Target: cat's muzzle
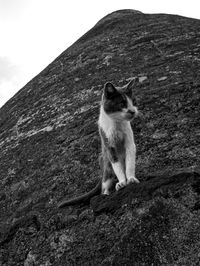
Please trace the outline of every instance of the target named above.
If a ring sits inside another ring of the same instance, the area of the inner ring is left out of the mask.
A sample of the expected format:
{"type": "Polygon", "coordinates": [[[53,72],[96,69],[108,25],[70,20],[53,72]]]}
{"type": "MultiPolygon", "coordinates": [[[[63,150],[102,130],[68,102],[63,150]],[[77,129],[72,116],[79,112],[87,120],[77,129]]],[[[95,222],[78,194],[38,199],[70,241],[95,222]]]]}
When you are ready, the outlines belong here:
{"type": "Polygon", "coordinates": [[[136,116],[136,112],[134,111],[128,111],[126,114],[126,116],[127,120],[131,120],[136,116]]]}

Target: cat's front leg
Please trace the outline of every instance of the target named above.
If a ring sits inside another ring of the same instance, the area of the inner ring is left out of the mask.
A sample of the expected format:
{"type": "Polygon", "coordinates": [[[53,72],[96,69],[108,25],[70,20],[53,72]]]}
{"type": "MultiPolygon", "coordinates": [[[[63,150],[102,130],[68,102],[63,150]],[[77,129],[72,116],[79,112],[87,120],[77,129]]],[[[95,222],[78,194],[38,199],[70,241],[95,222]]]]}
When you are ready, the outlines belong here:
{"type": "Polygon", "coordinates": [[[108,148],[108,157],[110,161],[114,172],[118,180],[118,182],[115,187],[117,191],[126,186],[127,184],[126,176],[125,172],[125,168],[123,162],[122,156],[117,152],[115,148],[111,146],[111,147],[108,148]]]}
{"type": "Polygon", "coordinates": [[[118,180],[118,181],[115,187],[117,191],[126,186],[127,184],[126,176],[124,170],[124,168],[122,162],[119,161],[117,162],[112,163],[112,167],[116,176],[118,180]]]}
{"type": "Polygon", "coordinates": [[[130,183],[139,183],[139,180],[136,178],[135,173],[136,156],[136,148],[135,144],[133,144],[129,146],[126,152],[126,176],[128,185],[130,183]]]}

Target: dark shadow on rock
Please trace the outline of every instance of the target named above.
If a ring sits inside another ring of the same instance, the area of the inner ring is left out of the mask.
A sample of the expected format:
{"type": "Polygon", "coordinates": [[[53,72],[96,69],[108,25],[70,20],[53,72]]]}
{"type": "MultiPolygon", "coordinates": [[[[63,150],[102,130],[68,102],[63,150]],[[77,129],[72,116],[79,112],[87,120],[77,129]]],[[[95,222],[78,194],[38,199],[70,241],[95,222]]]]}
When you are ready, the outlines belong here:
{"type": "Polygon", "coordinates": [[[130,204],[135,199],[142,201],[146,201],[150,200],[156,196],[168,197],[169,192],[174,193],[186,186],[192,186],[197,193],[199,188],[198,186],[200,181],[200,174],[197,172],[186,172],[182,171],[184,172],[173,174],[175,175],[169,176],[166,174],[163,176],[154,176],[147,178],[150,180],[142,182],[138,184],[130,184],[123,189],[113,194],[106,197],[98,196],[91,199],[91,206],[95,214],[106,213],[112,213],[119,209],[123,204],[130,204]]]}

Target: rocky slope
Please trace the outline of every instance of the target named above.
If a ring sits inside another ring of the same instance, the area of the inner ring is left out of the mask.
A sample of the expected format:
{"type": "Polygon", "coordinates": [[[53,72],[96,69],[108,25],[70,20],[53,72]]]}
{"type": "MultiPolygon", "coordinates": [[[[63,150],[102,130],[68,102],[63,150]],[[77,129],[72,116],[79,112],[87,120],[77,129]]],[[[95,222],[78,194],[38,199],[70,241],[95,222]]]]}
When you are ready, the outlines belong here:
{"type": "Polygon", "coordinates": [[[121,10],[105,17],[31,81],[0,109],[0,265],[50,266],[75,265],[200,265],[200,140],[200,21],[179,16],[163,14],[145,14],[130,10],[121,10]],[[105,82],[110,80],[116,85],[121,85],[138,76],[140,83],[135,87],[135,93],[142,116],[133,122],[133,126],[137,148],[137,176],[142,182],[138,185],[131,185],[122,190],[107,197],[95,196],[88,205],[69,207],[62,210],[57,210],[57,204],[61,199],[79,195],[94,187],[100,175],[98,160],[100,145],[96,121],[98,117],[100,96],[105,82]]]}

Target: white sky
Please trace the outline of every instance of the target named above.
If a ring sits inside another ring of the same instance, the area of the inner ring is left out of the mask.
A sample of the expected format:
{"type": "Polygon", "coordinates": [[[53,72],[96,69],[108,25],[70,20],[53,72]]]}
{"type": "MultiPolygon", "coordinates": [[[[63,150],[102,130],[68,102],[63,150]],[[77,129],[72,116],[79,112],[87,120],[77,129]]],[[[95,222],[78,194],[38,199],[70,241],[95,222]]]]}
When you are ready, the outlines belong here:
{"type": "Polygon", "coordinates": [[[176,14],[200,19],[200,15],[199,0],[192,0],[188,1],[178,0],[170,0],[166,1],[156,0],[103,0],[99,1],[91,0],[0,0],[0,88],[0,107],[30,80],[42,70],[58,56],[102,18],[109,13],[121,9],[132,9],[139,10],[144,13],[165,13],[176,14]]]}

